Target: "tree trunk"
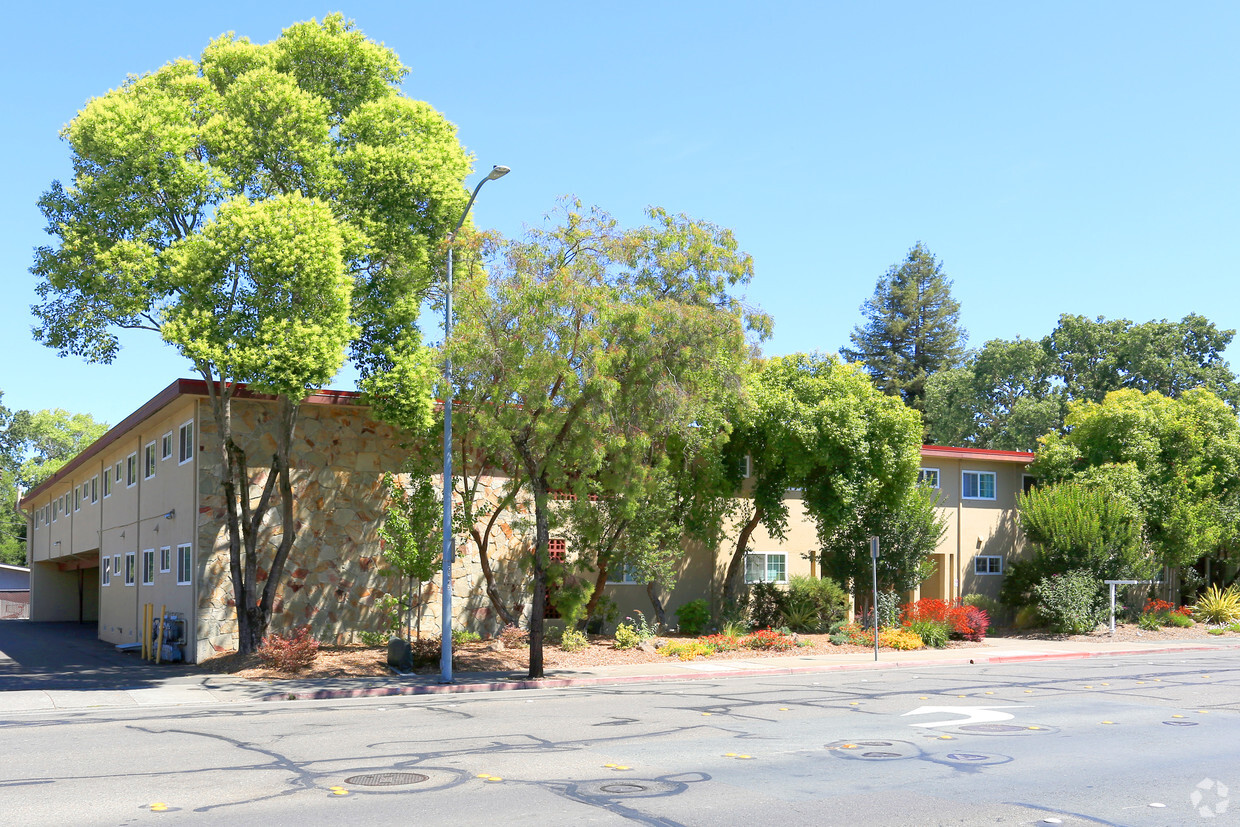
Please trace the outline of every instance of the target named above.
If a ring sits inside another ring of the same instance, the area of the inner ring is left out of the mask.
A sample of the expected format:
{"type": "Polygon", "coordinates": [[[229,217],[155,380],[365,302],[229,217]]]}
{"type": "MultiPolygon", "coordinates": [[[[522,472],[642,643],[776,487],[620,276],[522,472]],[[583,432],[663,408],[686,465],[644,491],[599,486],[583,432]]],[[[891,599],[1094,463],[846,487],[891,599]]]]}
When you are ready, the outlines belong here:
{"type": "Polygon", "coordinates": [[[657,624],[656,628],[661,630],[666,628],[666,610],[664,605],[658,596],[658,590],[655,581],[651,580],[646,585],[646,593],[652,605],[657,624]]]}
{"type": "Polygon", "coordinates": [[[755,504],[753,513],[750,519],[746,522],[738,536],[737,542],[725,576],[724,585],[724,601],[730,603],[737,598],[743,577],[743,564],[750,537],[763,518],[765,513],[761,505],[755,504]]]}
{"type": "Polygon", "coordinates": [[[520,616],[515,616],[504,603],[495,583],[494,573],[490,563],[488,547],[491,533],[500,514],[515,498],[515,492],[511,492],[498,503],[488,519],[485,531],[480,531],[474,526],[470,526],[470,532],[478,549],[480,565],[483,573],[486,593],[491,604],[505,625],[519,626],[520,616]]]}
{"type": "Polygon", "coordinates": [[[535,503],[535,544],[533,564],[534,589],[529,632],[530,648],[528,678],[538,679],[544,677],[543,643],[545,626],[544,613],[546,601],[549,547],[549,492],[545,479],[536,473],[536,468],[530,468],[530,477],[535,503]]]}

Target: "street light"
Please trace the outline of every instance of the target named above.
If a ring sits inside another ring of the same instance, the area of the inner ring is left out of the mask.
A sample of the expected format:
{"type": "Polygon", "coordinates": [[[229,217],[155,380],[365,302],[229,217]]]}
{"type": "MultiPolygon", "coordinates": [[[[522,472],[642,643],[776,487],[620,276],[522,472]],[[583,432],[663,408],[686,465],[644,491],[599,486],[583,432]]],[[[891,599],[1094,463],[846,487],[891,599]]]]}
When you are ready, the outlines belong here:
{"type": "Polygon", "coordinates": [[[453,393],[451,362],[446,350],[451,330],[451,310],[453,267],[453,243],[483,185],[488,181],[499,179],[511,171],[507,166],[496,165],[474,189],[457,225],[448,237],[447,269],[444,308],[445,349],[444,376],[445,381],[443,461],[443,519],[441,631],[441,683],[452,683],[452,592],[451,573],[454,555],[454,545],[452,535],[452,439],[451,424],[453,393]]]}

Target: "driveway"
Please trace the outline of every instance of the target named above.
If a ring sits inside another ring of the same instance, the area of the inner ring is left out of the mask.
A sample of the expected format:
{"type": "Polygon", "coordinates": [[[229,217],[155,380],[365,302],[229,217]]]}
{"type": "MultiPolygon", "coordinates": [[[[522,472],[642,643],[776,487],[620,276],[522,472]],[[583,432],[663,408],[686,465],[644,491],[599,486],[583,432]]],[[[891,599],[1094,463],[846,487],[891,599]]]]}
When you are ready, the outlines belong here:
{"type": "Polygon", "coordinates": [[[19,690],[73,690],[142,688],[154,685],[170,677],[201,674],[195,666],[179,664],[158,665],[142,661],[138,654],[121,654],[114,645],[98,640],[96,624],[30,622],[25,620],[0,620],[0,692],[19,690]]]}

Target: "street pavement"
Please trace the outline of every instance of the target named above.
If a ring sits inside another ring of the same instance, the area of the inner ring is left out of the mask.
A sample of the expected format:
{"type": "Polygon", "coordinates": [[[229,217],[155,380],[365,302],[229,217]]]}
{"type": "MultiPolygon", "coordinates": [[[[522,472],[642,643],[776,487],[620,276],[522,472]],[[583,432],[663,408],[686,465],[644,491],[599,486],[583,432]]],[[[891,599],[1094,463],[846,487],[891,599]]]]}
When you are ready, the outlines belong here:
{"type": "Polygon", "coordinates": [[[1213,640],[1129,642],[1040,640],[991,637],[982,646],[956,649],[929,649],[904,652],[860,653],[779,656],[742,660],[681,662],[674,660],[583,669],[550,669],[543,680],[531,681],[518,674],[456,672],[452,685],[439,684],[437,674],[344,679],[259,681],[202,673],[191,665],[147,663],[96,639],[93,624],[43,624],[26,621],[0,621],[0,714],[43,711],[179,705],[218,705],[256,702],[481,692],[733,678],[972,664],[977,665],[1191,652],[1234,651],[1240,647],[1235,641],[1213,640]]]}

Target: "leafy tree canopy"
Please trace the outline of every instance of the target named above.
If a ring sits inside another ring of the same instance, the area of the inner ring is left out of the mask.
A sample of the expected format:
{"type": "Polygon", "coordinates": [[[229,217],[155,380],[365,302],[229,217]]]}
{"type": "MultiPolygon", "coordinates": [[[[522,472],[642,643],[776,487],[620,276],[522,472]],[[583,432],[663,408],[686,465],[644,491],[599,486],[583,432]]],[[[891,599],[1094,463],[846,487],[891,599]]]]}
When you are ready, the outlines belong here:
{"type": "Polygon", "coordinates": [[[495,247],[487,272],[467,270],[457,294],[458,319],[447,347],[458,377],[459,397],[470,408],[478,443],[502,458],[501,467],[517,467],[533,497],[535,514],[534,585],[530,674],[542,674],[542,604],[548,579],[549,498],[551,490],[618,493],[645,482],[645,469],[669,435],[723,430],[726,401],[736,393],[747,352],[744,325],[761,334],[770,325],[765,316],[747,311],[733,292],[751,279],[752,263],[727,230],[652,208],[648,227],[624,232],[607,214],[566,202],[556,226],[495,247]]]}
{"type": "MultiPolygon", "coordinates": [[[[408,71],[391,50],[366,38],[352,23],[337,14],[288,27],[277,40],[261,45],[230,33],[214,40],[196,61],[179,59],[88,102],[62,133],[72,152],[74,176],[66,186],[56,181],[39,202],[55,244],[38,249],[32,272],[39,277],[36,338],[62,353],[108,363],[118,351],[118,329],[162,329],[171,308],[188,303],[185,268],[210,264],[209,240],[260,228],[266,200],[298,198],[321,204],[310,235],[318,254],[328,254],[355,284],[351,299],[355,359],[364,375],[387,370],[396,356],[421,346],[414,333],[420,302],[433,273],[438,241],[451,228],[467,197],[461,184],[471,161],[456,141],[455,128],[427,104],[404,97],[398,85],[408,71]]],[[[251,236],[249,249],[232,248],[257,264],[266,255],[288,259],[289,249],[265,249],[251,236]]],[[[214,312],[222,305],[217,295],[202,312],[214,312]]]]}
{"type": "Polygon", "coordinates": [[[900,396],[909,407],[924,409],[925,383],[937,371],[958,366],[963,358],[967,335],[959,323],[959,304],[950,294],[951,283],[943,273],[941,264],[919,241],[899,266],[893,266],[876,284],[874,295],[860,307],[866,321],[850,335],[851,348],[842,348],[841,353],[848,361],[861,363],[883,392],[900,396]]]}
{"type": "Polygon", "coordinates": [[[1229,406],[1211,392],[1195,388],[1174,399],[1156,392],[1144,393],[1134,390],[1112,391],[1100,402],[1075,402],[1069,405],[1065,434],[1053,433],[1044,438],[1031,469],[1044,482],[1075,480],[1102,480],[1125,494],[1139,508],[1145,533],[1162,563],[1172,566],[1189,566],[1203,555],[1221,549],[1234,548],[1239,537],[1233,516],[1240,491],[1240,423],[1229,406]]]}

